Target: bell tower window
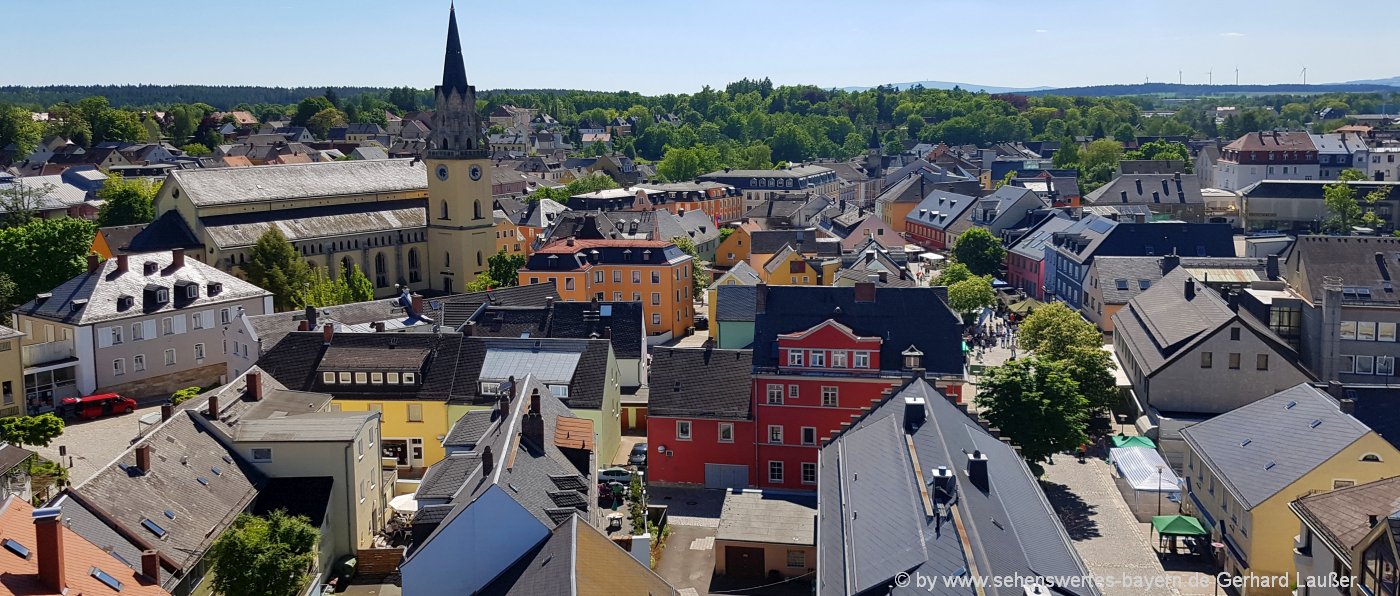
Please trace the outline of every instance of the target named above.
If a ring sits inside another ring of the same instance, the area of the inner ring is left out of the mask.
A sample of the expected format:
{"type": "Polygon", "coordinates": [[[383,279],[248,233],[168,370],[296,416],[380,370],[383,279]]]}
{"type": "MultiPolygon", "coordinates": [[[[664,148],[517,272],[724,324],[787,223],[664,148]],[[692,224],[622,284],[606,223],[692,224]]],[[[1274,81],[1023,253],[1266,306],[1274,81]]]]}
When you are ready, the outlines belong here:
{"type": "Polygon", "coordinates": [[[440,219],[450,219],[450,213],[448,204],[445,200],[440,203],[440,219]]]}

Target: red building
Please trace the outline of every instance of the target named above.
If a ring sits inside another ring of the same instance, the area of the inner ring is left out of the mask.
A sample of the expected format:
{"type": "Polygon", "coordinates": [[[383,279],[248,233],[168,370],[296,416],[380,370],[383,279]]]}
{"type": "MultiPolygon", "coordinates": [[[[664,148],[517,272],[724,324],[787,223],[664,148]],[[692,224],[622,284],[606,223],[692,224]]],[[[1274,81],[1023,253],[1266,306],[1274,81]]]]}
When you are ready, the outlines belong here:
{"type": "Polygon", "coordinates": [[[1034,226],[1019,239],[1011,245],[1007,252],[1007,281],[1011,286],[1024,291],[1026,295],[1041,301],[1046,300],[1046,268],[1048,264],[1045,254],[1045,246],[1052,241],[1054,234],[1063,231],[1076,221],[1066,216],[1056,215],[1046,218],[1034,226]]]}
{"type": "Polygon", "coordinates": [[[653,348],[650,376],[651,393],[648,405],[647,433],[649,449],[647,474],[650,482],[701,485],[713,487],[746,487],[752,484],[750,470],[755,458],[755,441],[751,410],[752,351],[746,350],[725,350],[698,348],[653,348]]]}
{"type": "Polygon", "coordinates": [[[977,203],[977,199],[971,196],[939,190],[934,190],[906,215],[904,225],[906,232],[914,242],[927,248],[941,250],[951,248],[949,228],[956,222],[963,218],[971,207],[977,203]]]}

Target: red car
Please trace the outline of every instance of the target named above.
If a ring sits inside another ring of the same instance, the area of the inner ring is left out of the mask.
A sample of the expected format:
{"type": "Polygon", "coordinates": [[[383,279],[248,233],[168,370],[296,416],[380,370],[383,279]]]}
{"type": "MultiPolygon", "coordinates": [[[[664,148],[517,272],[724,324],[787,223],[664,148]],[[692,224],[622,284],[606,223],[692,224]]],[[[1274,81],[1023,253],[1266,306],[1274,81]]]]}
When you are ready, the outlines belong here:
{"type": "Polygon", "coordinates": [[[135,400],[113,393],[105,393],[76,398],[65,398],[61,401],[60,410],[64,418],[74,418],[93,419],[114,414],[125,414],[133,412],[136,408],[135,400]]]}

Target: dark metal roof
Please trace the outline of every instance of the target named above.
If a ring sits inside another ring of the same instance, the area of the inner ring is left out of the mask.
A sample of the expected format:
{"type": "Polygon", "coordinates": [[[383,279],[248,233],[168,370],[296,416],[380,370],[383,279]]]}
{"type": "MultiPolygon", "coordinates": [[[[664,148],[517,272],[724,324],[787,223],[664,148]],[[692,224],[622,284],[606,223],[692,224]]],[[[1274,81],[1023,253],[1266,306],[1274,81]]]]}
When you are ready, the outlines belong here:
{"type": "Polygon", "coordinates": [[[262,488],[251,512],[255,515],[264,516],[281,509],[290,515],[308,517],[313,527],[319,528],[324,523],[329,505],[334,479],[328,475],[315,477],[283,477],[270,479],[262,488]]]}
{"type": "Polygon", "coordinates": [[[751,350],[726,350],[707,348],[657,348],[653,350],[650,378],[649,414],[655,416],[675,416],[749,419],[750,403],[753,354],[751,350]]]}

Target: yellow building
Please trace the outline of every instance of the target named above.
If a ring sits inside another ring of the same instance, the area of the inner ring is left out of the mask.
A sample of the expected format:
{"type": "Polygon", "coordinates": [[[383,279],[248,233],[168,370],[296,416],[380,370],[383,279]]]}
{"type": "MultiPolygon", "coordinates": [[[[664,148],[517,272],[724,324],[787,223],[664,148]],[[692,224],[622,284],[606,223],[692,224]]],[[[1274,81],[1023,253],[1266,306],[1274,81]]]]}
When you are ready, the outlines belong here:
{"type": "Polygon", "coordinates": [[[753,286],[763,282],[763,278],[746,263],[741,261],[714,281],[706,290],[706,298],[707,310],[710,323],[710,335],[714,337],[716,333],[718,288],[727,285],[742,285],[753,286]]]}
{"type": "Polygon", "coordinates": [[[818,286],[831,285],[841,265],[840,257],[822,256],[800,252],[788,244],[777,253],[768,258],[757,271],[763,282],[772,285],[804,285],[818,286]]]}
{"type": "Polygon", "coordinates": [[[21,416],[26,415],[24,395],[21,341],[25,334],[9,327],[0,326],[0,417],[21,416]]]}
{"type": "Polygon", "coordinates": [[[1182,474],[1186,487],[1183,511],[1194,515],[1211,531],[1211,540],[1226,544],[1217,555],[1224,571],[1239,578],[1242,594],[1290,594],[1288,581],[1278,585],[1270,579],[1295,573],[1293,536],[1298,532],[1297,518],[1288,505],[1304,495],[1357,485],[1400,474],[1400,451],[1350,414],[1351,402],[1339,400],[1310,385],[1301,384],[1180,431],[1189,449],[1182,474]]]}
{"type": "Polygon", "coordinates": [[[751,252],[751,233],[762,229],[757,224],[745,222],[733,227],[734,231],[718,245],[714,260],[714,266],[718,269],[727,269],[741,262],[745,262],[749,259],[751,252]]]}

